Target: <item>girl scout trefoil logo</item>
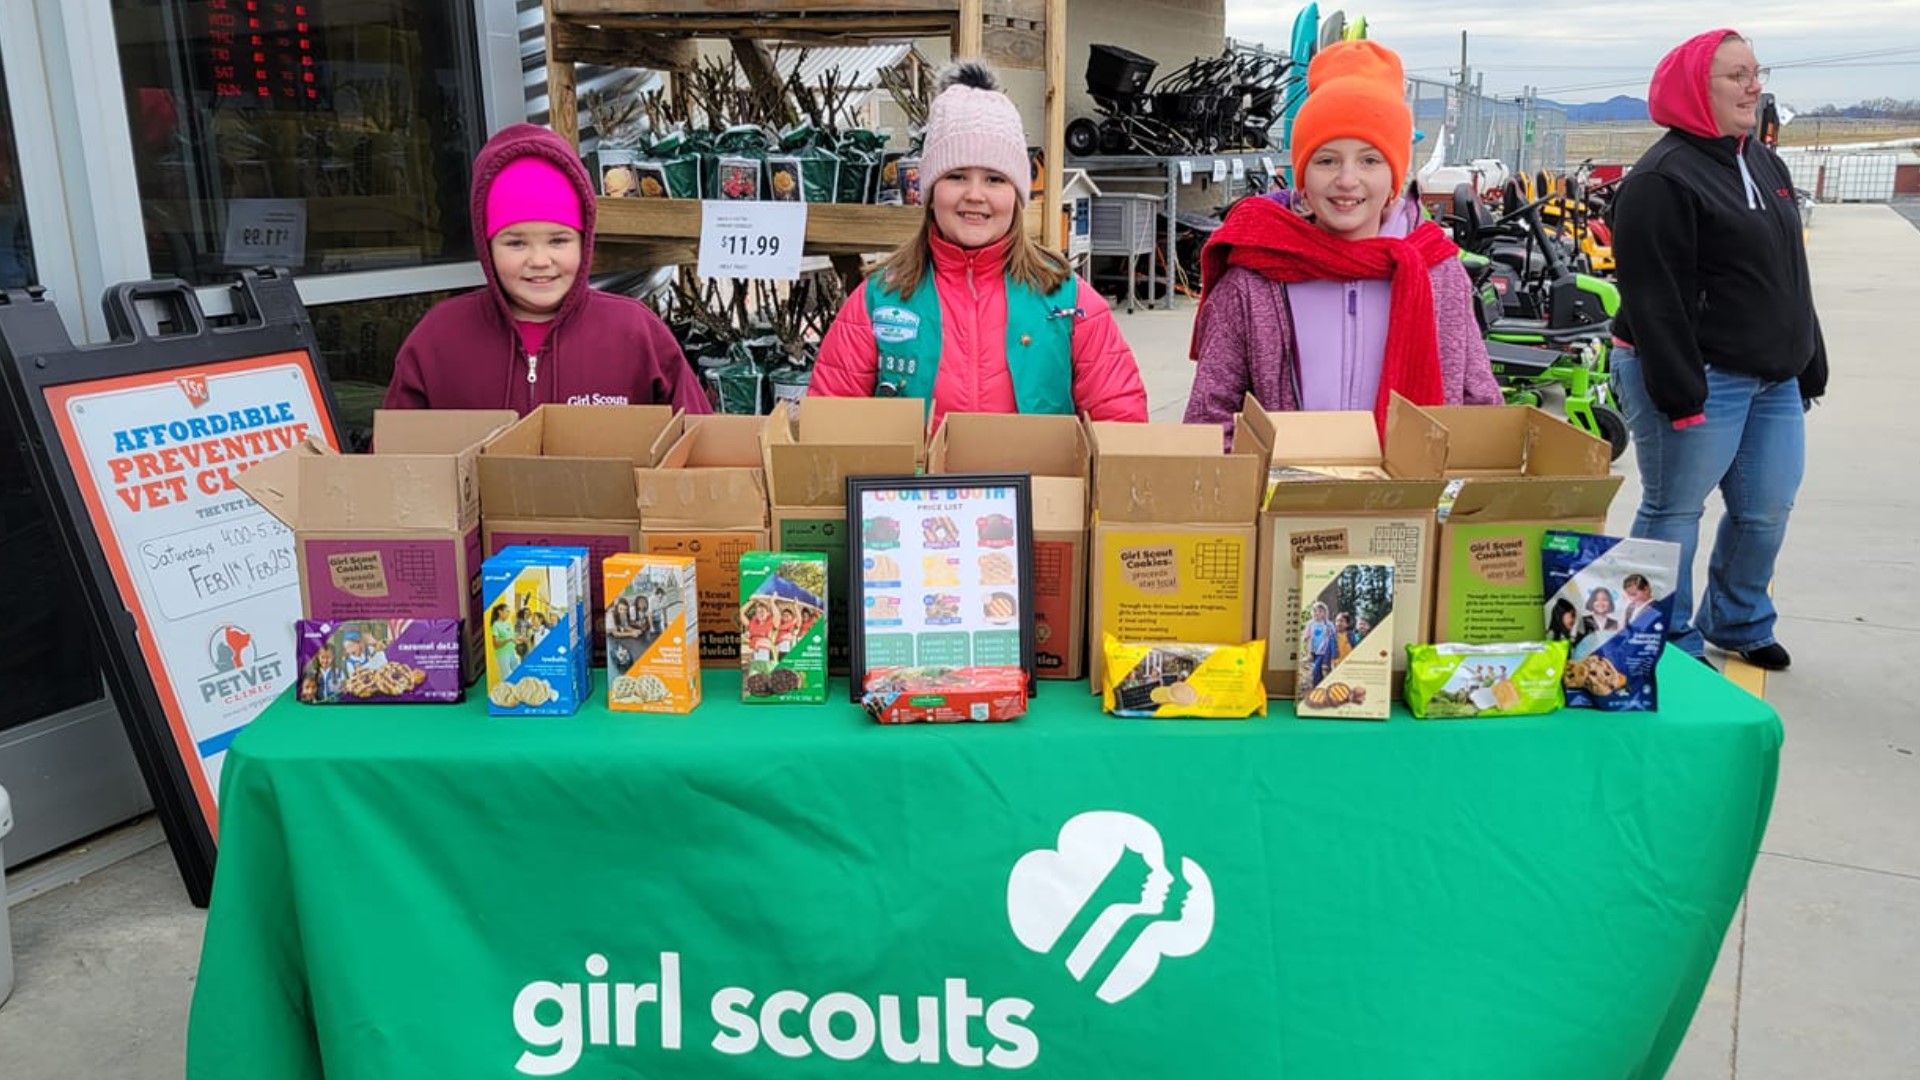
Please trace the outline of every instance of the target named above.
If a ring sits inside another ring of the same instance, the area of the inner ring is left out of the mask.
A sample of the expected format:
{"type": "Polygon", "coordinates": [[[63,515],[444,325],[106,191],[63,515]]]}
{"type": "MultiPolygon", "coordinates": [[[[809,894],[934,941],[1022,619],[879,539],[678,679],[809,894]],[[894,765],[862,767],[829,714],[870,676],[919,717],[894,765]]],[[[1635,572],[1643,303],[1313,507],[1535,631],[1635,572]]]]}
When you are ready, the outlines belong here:
{"type": "Polygon", "coordinates": [[[1097,983],[1096,996],[1107,1004],[1122,1001],[1140,989],[1156,972],[1162,958],[1192,956],[1208,942],[1216,915],[1212,886],[1204,870],[1190,858],[1180,858],[1178,875],[1168,869],[1162,838],[1152,825],[1133,815],[1115,811],[1090,811],[1071,818],[1060,830],[1056,847],[1029,852],[1014,865],[1008,884],[1008,917],[1016,937],[1027,949],[1052,958],[1061,958],[1075,980],[1097,983]]]}

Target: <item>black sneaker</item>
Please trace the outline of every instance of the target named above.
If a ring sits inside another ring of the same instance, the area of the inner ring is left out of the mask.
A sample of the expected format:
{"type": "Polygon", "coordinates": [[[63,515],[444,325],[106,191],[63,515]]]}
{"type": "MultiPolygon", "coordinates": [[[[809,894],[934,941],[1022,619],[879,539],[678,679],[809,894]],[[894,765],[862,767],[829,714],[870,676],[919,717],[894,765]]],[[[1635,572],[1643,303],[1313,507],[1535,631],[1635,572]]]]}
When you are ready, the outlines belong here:
{"type": "Polygon", "coordinates": [[[1767,671],[1783,671],[1788,669],[1791,662],[1790,655],[1786,649],[1777,642],[1749,650],[1741,651],[1738,655],[1747,663],[1767,671]]]}

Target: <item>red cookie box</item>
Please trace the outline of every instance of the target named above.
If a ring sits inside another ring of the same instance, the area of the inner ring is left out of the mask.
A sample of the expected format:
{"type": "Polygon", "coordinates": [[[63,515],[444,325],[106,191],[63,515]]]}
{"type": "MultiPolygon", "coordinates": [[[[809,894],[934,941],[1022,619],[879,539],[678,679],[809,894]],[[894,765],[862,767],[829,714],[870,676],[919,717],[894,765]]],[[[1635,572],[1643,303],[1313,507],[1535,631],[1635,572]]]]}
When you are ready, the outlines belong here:
{"type": "Polygon", "coordinates": [[[1028,698],[1025,672],[1017,666],[985,666],[981,667],[898,667],[874,669],[867,674],[862,704],[869,714],[881,724],[977,722],[1008,721],[1026,713],[1028,698]]]}

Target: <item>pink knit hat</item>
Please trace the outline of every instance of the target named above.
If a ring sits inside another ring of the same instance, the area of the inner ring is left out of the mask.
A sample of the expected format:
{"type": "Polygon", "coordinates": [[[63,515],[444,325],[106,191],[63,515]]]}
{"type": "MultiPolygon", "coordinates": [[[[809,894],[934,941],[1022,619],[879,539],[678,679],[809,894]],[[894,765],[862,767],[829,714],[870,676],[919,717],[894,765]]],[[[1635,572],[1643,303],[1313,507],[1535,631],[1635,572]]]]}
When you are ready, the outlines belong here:
{"type": "Polygon", "coordinates": [[[991,69],[979,61],[963,61],[950,68],[940,79],[941,88],[930,107],[921,156],[921,173],[928,191],[936,180],[957,169],[980,167],[1000,173],[1012,181],[1022,206],[1028,199],[1031,171],[1020,113],[1001,88],[991,69]]]}
{"type": "Polygon", "coordinates": [[[583,219],[580,195],[573,182],[558,166],[537,156],[525,156],[512,161],[496,176],[486,194],[486,236],[490,239],[505,228],[524,222],[550,222],[581,230],[583,219]]]}

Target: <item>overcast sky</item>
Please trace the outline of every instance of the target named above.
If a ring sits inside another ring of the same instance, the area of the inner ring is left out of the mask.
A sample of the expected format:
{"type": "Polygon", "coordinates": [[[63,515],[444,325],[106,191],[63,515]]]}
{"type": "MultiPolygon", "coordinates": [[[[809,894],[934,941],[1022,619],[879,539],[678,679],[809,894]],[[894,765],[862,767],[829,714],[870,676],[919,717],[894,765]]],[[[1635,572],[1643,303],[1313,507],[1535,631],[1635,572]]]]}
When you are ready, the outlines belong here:
{"type": "MultiPolygon", "coordinates": [[[[1845,105],[1878,96],[1920,100],[1920,0],[1748,0],[1744,2],[1672,3],[1667,0],[1600,0],[1585,4],[1469,2],[1425,0],[1321,0],[1322,15],[1338,10],[1367,17],[1370,37],[1400,52],[1410,74],[1449,81],[1457,76],[1461,30],[1468,31],[1468,63],[1484,74],[1486,91],[1508,96],[1531,84],[1544,96],[1567,103],[1601,101],[1617,94],[1645,97],[1648,76],[1664,51],[1695,33],[1724,25],[1751,37],[1761,63],[1774,69],[1769,88],[1783,102],[1802,109],[1826,103],[1845,105]]],[[[1226,0],[1227,35],[1284,50],[1301,3],[1266,0],[1226,0]]]]}

